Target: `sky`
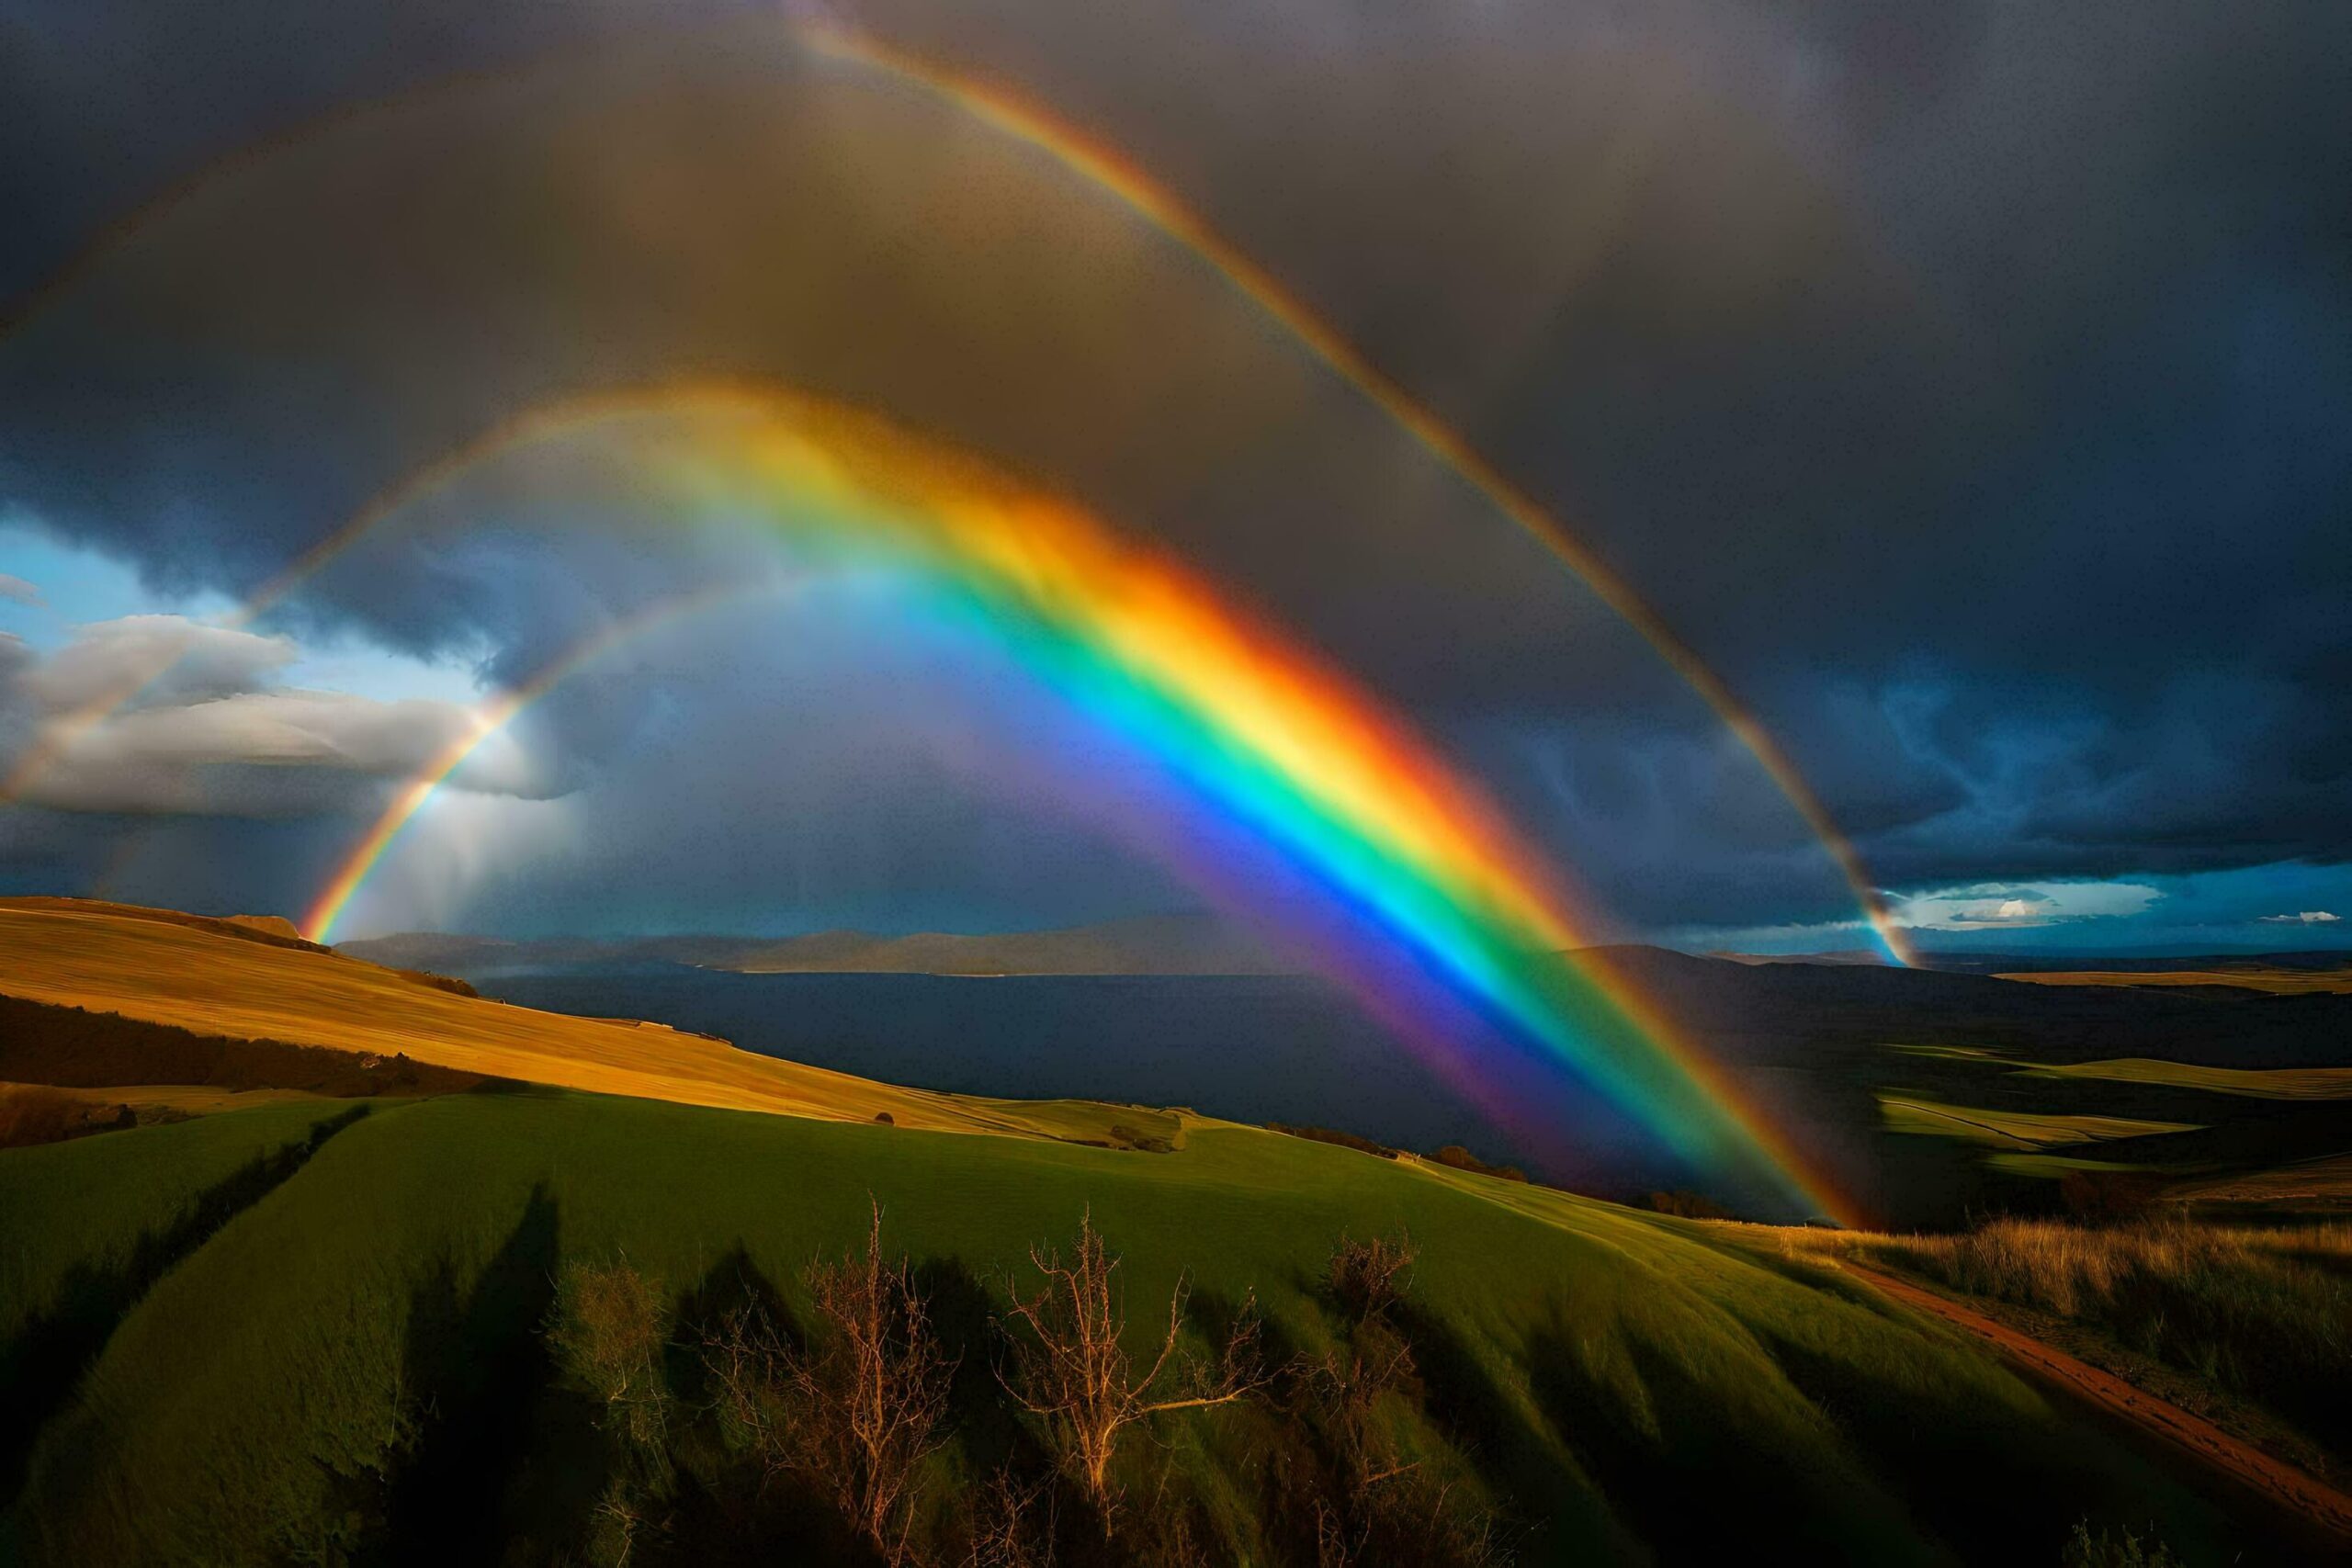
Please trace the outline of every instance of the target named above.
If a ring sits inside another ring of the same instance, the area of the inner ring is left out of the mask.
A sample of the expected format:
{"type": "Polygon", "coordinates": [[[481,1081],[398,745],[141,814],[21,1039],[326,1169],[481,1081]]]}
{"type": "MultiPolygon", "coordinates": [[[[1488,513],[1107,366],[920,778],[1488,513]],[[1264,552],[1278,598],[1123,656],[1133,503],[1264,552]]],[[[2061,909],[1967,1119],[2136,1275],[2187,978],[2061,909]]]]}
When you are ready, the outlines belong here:
{"type": "Polygon", "coordinates": [[[808,49],[810,25],[844,26],[1045,106],[1166,186],[1563,521],[1739,694],[1812,785],[1923,948],[2199,953],[2352,946],[2352,127],[2340,104],[2352,12],[2337,3],[1881,6],[1832,0],[1644,5],[869,4],[818,9],[635,0],[547,5],[229,0],[208,9],[26,0],[0,29],[0,892],[95,894],[214,911],[299,912],[390,798],[467,729],[469,709],[652,604],[769,580],[592,660],[464,763],[361,889],[338,933],[1018,929],[1192,908],[1199,896],[1117,829],[1148,800],[1132,759],[904,581],[786,560],[756,531],[670,509],[616,431],[571,432],[445,477],[257,616],[240,606],[314,541],[483,427],[553,397],[693,372],[775,378],[971,447],[1178,559],[1417,728],[1580,890],[1606,937],[1776,952],[1868,946],[1852,894],[1801,817],[1714,715],[1606,604],[1196,255],[1033,147],[907,79],[808,49]],[[92,724],[58,723],[160,657],[166,671],[92,724]]]}

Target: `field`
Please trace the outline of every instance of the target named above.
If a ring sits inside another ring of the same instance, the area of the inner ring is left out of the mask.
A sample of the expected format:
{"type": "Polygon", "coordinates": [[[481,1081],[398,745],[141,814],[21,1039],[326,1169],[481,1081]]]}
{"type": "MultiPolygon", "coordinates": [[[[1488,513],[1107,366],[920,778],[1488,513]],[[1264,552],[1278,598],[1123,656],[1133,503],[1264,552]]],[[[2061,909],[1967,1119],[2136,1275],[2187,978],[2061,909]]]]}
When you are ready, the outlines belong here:
{"type": "MultiPolygon", "coordinates": [[[[864,1122],[886,1115],[899,1126],[1107,1141],[1139,1114],[1122,1108],[1084,1109],[1073,1102],[1049,1103],[1034,1121],[1026,1102],[967,1099],[892,1086],[738,1051],[727,1043],[635,1021],[581,1019],[511,1007],[445,989],[418,977],[222,921],[62,899],[0,900],[0,993],[40,1003],[164,1023],[209,1035],[325,1047],[377,1059],[403,1055],[416,1062],[495,1077],[708,1106],[864,1122]]],[[[1153,1135],[1173,1136],[1169,1118],[1153,1117],[1153,1135]]]]}
{"type": "MultiPolygon", "coordinates": [[[[1916,1201],[1894,1205],[1901,1224],[1934,1229],[1957,1228],[1970,1213],[2054,1212],[2087,1195],[2066,1178],[2131,1178],[2137,1201],[2187,1201],[2215,1209],[2234,1205],[2278,1212],[2339,1210],[2352,1194],[2337,1165],[2352,1146],[2346,1096],[2352,1091],[2352,1068],[2332,1066],[2235,1066],[2143,1056],[2108,1056],[2070,1063],[1989,1045],[1905,1043],[1849,1059],[1853,1077],[1867,1083],[1889,1141],[1917,1152],[1890,1156],[1883,1190],[1916,1201]]],[[[2211,1003],[2226,1014],[2246,1008],[2325,1006],[2322,998],[2211,1003]]]]}
{"type": "MultiPolygon", "coordinates": [[[[1419,1247],[1408,1322],[1422,1389],[1386,1415],[1428,1466],[1489,1503],[1525,1562],[1709,1559],[1735,1546],[1826,1562],[2052,1561],[2078,1517],[2157,1529],[2193,1562],[2218,1561],[2233,1528],[2205,1505],[1963,1344],[1836,1278],[1789,1268],[1711,1230],[1558,1193],[1232,1126],[1195,1127],[1181,1152],[1151,1156],[1005,1137],[954,1136],[555,1092],[376,1103],[355,1121],[324,1122],[331,1107],[277,1105],[0,1155],[0,1324],[54,1323],[64,1280],[107,1279],[209,1191],[291,1145],[240,1209],[119,1312],[79,1392],[43,1421],[13,1522],[36,1557],[51,1562],[380,1561],[418,1477],[481,1470],[488,1506],[537,1516],[549,1460],[526,1386],[491,1452],[419,1407],[426,1326],[455,1323],[481,1365],[529,1365],[561,1261],[627,1258],[681,1303],[752,1273],[796,1300],[797,1269],[860,1235],[869,1193],[885,1207],[885,1235],[968,1320],[1004,1298],[1032,1242],[1071,1237],[1083,1211],[1123,1254],[1131,1338],[1189,1269],[1196,1325],[1256,1294],[1272,1343],[1293,1352],[1331,1346],[1339,1330],[1316,1282],[1340,1235],[1409,1234],[1419,1247]]],[[[1160,1420],[1159,1443],[1132,1442],[1120,1459],[1130,1496],[1180,1496],[1225,1552],[1265,1561],[1283,1514],[1272,1486],[1281,1429],[1269,1411],[1242,1407],[1160,1420]]],[[[1004,1412],[983,1384],[950,1458],[977,1467],[1004,1412]]],[[[987,1337],[965,1321],[963,1353],[985,1364],[987,1337]]]]}
{"type": "Polygon", "coordinates": [[[2148,1084],[2258,1099],[2318,1100],[2352,1099],[2352,1067],[2243,1069],[2143,1058],[2125,1058],[2069,1065],[2028,1065],[2016,1069],[2021,1077],[2069,1079],[2096,1079],[2123,1083],[2148,1084]]]}
{"type": "Polygon", "coordinates": [[[1887,1127],[1893,1132],[1956,1138],[2006,1150],[2033,1150],[2158,1134],[2197,1130],[2193,1124],[2098,1115],[2056,1115],[1950,1105],[1883,1092],[1879,1097],[1887,1127]]]}
{"type": "MultiPolygon", "coordinates": [[[[2342,1248],[2173,1239],[2140,1253],[1995,1226],[1966,1236],[1848,1236],[1681,1220],[1408,1156],[1394,1159],[1168,1109],[928,1093],[768,1058],[660,1025],[542,1013],[311,947],[276,930],[61,901],[0,903],[0,1061],[43,1066],[115,1127],[0,1155],[0,1561],[388,1563],[480,1557],[493,1536],[512,1562],[868,1561],[806,1480],[748,1469],[740,1410],[713,1391],[730,1310],[768,1302],[786,1344],[818,1343],[810,1261],[851,1250],[878,1201],[885,1247],[907,1257],[956,1369],[944,1448],[922,1461],[914,1562],[1038,1562],[979,1549],[1000,1502],[1046,1508],[1043,1542],[1061,1562],[1706,1562],[1761,1551],[1826,1562],[2053,1562],[2076,1523],[2154,1533],[2191,1564],[2309,1551],[2267,1512],[2096,1424],[1983,1346],[1821,1259],[1867,1260],[2083,1336],[2193,1395],[2206,1385],[2257,1438],[2324,1470],[2340,1448],[2342,1248]],[[1084,1215],[1118,1252],[1128,1348],[1146,1361],[1181,1277],[1186,1353],[1205,1359],[1253,1307],[1263,1318],[1246,1400],[1145,1418],[1114,1457],[1107,1501],[1054,1478],[1050,1422],[1020,1414],[1002,1380],[1013,1304],[1038,1281],[1030,1249],[1073,1247],[1084,1215]],[[622,1450],[573,1360],[567,1292],[592,1276],[650,1307],[665,1415],[658,1462],[622,1450]],[[1351,1318],[1326,1269],[1345,1238],[1406,1240],[1419,1253],[1392,1316],[1351,1318]],[[618,1557],[605,1531],[623,1483],[639,1487],[618,1557]]],[[[1951,1041],[1837,1056],[1883,1142],[1968,1168],[1975,1192],[2052,1194],[2127,1173],[2216,1212],[2290,1211],[2343,1175],[2333,1068],[2255,1071],[2118,1057],[2060,1068],[1951,1041]]]]}
{"type": "Polygon", "coordinates": [[[2051,1335],[2042,1314],[2081,1332],[2076,1348],[2196,1405],[2216,1401],[2267,1445],[2290,1452],[2315,1474],[2342,1476],[2352,1458],[2352,1225],[2323,1223],[2277,1226],[2202,1224],[2177,1214],[2119,1227],[2093,1228],[2045,1221],[1998,1219],[1967,1234],[1938,1236],[1858,1235],[1798,1238],[1808,1253],[1855,1258],[1914,1274],[1961,1295],[2023,1309],[2039,1337],[2051,1335]],[[2173,1375],[2146,1378],[2147,1362],[2173,1375]]]}
{"type": "Polygon", "coordinates": [[[2029,971],[2000,974],[1996,978],[2052,987],[2226,987],[2274,995],[2352,994],[2352,966],[2316,970],[2248,964],[2222,968],[2164,971],[2127,969],[2069,971],[2029,971]]]}

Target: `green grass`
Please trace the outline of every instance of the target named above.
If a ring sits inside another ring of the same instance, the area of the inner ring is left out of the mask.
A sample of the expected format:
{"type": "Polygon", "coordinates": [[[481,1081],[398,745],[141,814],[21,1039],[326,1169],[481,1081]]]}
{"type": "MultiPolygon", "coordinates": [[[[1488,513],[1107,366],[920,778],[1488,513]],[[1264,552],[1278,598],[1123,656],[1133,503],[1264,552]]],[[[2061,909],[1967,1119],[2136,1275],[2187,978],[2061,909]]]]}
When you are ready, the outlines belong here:
{"type": "Polygon", "coordinates": [[[2060,1179],[2071,1173],[2147,1173],[2160,1171],[2163,1168],[2143,1162],[2126,1162],[2053,1154],[2004,1151],[1987,1155],[1984,1161],[1991,1168],[2018,1177],[2044,1180],[2060,1179]]]}
{"type": "Polygon", "coordinates": [[[1953,1105],[1883,1090],[1879,1096],[1884,1123],[1891,1132],[1952,1138],[2002,1149],[2029,1151],[2157,1134],[2199,1130],[2193,1124],[2101,1115],[2057,1115],[1953,1105]]]}
{"type": "Polygon", "coordinates": [[[112,1272],[128,1264],[141,1237],[167,1231],[191,1209],[200,1194],[279,1146],[302,1141],[313,1126],[349,1111],[349,1102],[316,1100],[266,1105],[180,1122],[85,1137],[66,1143],[0,1153],[0,1342],[14,1338],[35,1317],[52,1308],[68,1276],[79,1271],[112,1272]]]}
{"type": "MultiPolygon", "coordinates": [[[[1818,1562],[2050,1562],[2077,1517],[2155,1523],[2195,1561],[2224,1561],[2229,1525],[2093,1430],[2079,1428],[1973,1346],[1900,1314],[1854,1284],[1725,1242],[1703,1226],[1466,1174],[1405,1166],[1252,1129],[1195,1126],[1175,1154],[1145,1154],[566,1095],[454,1097],[384,1107],[323,1143],[313,1158],[161,1280],[109,1339],[80,1399],[46,1430],[15,1518],[38,1553],[59,1562],[339,1562],[368,1538],[368,1501],[407,1461],[418,1331],[440,1301],[480,1303],[485,1276],[543,1281],[567,1258],[626,1258],[681,1296],[742,1255],[786,1290],[811,1254],[845,1250],[861,1234],[869,1192],[886,1206],[885,1244],[995,1292],[1035,1241],[1069,1240],[1084,1208],[1120,1254],[1137,1348],[1182,1269],[1209,1310],[1255,1292],[1277,1346],[1312,1349],[1335,1332],[1314,1285],[1339,1234],[1408,1231],[1420,1248],[1411,1307],[1430,1416],[1416,1440],[1442,1450],[1519,1522],[1521,1562],[1611,1562],[1707,1556],[1734,1545],[1818,1562]]],[[[72,1146],[0,1156],[0,1202],[15,1255],[58,1258],[169,1208],[147,1160],[93,1157],[72,1146]],[[28,1156],[80,1156],[79,1182],[17,1162],[28,1156]]],[[[1139,1491],[1165,1460],[1216,1517],[1227,1552],[1262,1561],[1263,1416],[1240,1408],[1181,1419],[1121,1458],[1139,1491]]],[[[229,1164],[303,1124],[281,1106],[91,1141],[92,1151],[177,1134],[187,1156],[229,1164]]],[[[526,1314],[470,1349],[486,1361],[512,1360],[537,1325],[526,1314]]],[[[0,1311],[20,1321],[47,1264],[9,1273],[0,1311]]],[[[492,1315],[454,1314],[484,1335],[492,1315]]]]}
{"type": "Polygon", "coordinates": [[[2037,1065],[2023,1068],[2016,1076],[2039,1078],[2089,1079],[2182,1088],[2221,1094],[2270,1100],[2352,1100],[2352,1067],[2242,1069],[2203,1066],[2150,1058],[2121,1058],[2061,1066],[2037,1065]]]}

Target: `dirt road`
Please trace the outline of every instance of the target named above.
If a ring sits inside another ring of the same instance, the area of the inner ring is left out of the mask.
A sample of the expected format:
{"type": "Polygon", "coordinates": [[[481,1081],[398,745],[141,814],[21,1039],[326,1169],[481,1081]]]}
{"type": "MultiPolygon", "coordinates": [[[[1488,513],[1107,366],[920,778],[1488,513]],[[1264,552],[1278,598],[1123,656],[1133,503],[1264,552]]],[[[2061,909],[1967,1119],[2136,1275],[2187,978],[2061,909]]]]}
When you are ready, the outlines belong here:
{"type": "Polygon", "coordinates": [[[2208,1421],[1961,1303],[1903,1280],[1847,1261],[1847,1270],[1894,1300],[1990,1342],[2006,1357],[2041,1379],[2144,1431],[2194,1463],[2265,1499],[2352,1553],[2352,1497],[2227,1434],[2208,1421]]]}

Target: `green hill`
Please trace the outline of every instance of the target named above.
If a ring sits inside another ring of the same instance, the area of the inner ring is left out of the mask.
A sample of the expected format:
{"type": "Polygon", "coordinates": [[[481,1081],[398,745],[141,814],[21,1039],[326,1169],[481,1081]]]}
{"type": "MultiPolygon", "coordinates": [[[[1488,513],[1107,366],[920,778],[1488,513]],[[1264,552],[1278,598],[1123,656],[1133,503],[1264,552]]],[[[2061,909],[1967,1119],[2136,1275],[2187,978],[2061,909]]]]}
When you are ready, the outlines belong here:
{"type": "MultiPolygon", "coordinates": [[[[910,1255],[959,1369],[943,1472],[951,1495],[1029,1441],[994,1378],[989,1320],[1039,1241],[1069,1243],[1084,1211],[1122,1256],[1129,1337],[1141,1353],[1181,1270],[1193,1278],[1188,1335],[1206,1334],[1254,1292],[1277,1362],[1339,1346],[1351,1331],[1318,1286],[1339,1236],[1408,1234],[1420,1252],[1402,1324],[1417,1371],[1377,1412],[1395,1450],[1484,1518],[1520,1562],[2052,1562],[2077,1517],[2157,1530],[2192,1562],[2232,1561],[2231,1523],[1968,1346],[1826,1270],[1719,1239],[1703,1226],[1243,1127],[1199,1126],[1170,1155],[812,1120],[549,1091],[261,1108],[0,1154],[0,1318],[22,1483],[7,1518],[13,1545],[36,1563],[332,1562],[568,1561],[589,1528],[600,1463],[591,1425],[551,1371],[544,1331],[562,1264],[627,1258],[679,1309],[668,1369],[689,1427],[698,1416],[692,1331],[721,1297],[774,1285],[788,1315],[806,1308],[797,1271],[863,1237],[869,1194],[885,1208],[885,1247],[910,1255]],[[503,1557],[447,1536],[454,1517],[505,1540],[503,1557]]],[[[1299,1523],[1314,1427],[1272,1391],[1255,1402],[1156,1418],[1116,1461],[1135,1509],[1182,1519],[1194,1562],[1313,1562],[1313,1529],[1299,1523]]],[[[723,1475],[682,1458],[672,1521],[632,1561],[827,1561],[820,1525],[760,1514],[748,1548],[696,1534],[732,1507],[723,1475]]]]}

